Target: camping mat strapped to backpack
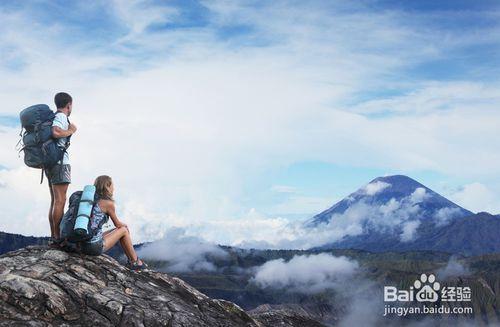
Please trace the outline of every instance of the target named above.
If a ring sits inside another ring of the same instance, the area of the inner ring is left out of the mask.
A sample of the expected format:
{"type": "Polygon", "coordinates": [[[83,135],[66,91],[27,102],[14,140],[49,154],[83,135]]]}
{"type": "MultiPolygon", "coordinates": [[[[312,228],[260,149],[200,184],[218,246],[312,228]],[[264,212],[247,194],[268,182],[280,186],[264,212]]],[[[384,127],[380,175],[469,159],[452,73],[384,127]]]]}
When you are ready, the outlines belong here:
{"type": "Polygon", "coordinates": [[[65,249],[68,250],[79,252],[81,243],[90,241],[98,232],[106,222],[108,220],[94,221],[94,208],[99,198],[93,185],[86,185],[83,191],[76,191],[70,196],[68,209],[63,216],[60,223],[60,238],[64,240],[65,249]],[[86,233],[79,233],[79,229],[84,229],[86,233]]]}

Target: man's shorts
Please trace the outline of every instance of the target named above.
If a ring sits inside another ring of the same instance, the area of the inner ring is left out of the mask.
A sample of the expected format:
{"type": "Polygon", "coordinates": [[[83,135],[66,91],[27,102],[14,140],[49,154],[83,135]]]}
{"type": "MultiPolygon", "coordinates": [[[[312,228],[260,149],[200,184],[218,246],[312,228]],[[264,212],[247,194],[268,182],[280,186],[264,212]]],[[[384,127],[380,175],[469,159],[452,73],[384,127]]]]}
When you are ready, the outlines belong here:
{"type": "Polygon", "coordinates": [[[62,184],[71,183],[71,168],[70,164],[56,164],[56,165],[49,169],[45,170],[45,172],[47,179],[48,179],[50,184],[62,184]]]}

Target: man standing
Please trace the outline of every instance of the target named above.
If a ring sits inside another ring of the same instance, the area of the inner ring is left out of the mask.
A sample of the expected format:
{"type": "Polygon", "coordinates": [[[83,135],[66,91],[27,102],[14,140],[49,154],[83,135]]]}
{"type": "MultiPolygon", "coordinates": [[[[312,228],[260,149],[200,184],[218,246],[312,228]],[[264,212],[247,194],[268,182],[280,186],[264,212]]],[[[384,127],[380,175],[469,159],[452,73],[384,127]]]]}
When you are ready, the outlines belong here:
{"type": "MultiPolygon", "coordinates": [[[[69,156],[66,150],[62,159],[56,165],[45,171],[48,180],[51,198],[51,202],[49,212],[49,219],[51,230],[51,238],[49,242],[49,246],[58,246],[60,242],[59,225],[63,215],[68,187],[71,182],[71,167],[69,163],[69,156]]],[[[55,117],[52,124],[52,136],[57,139],[57,145],[63,148],[67,148],[70,135],[75,133],[77,129],[75,125],[69,122],[68,118],[72,110],[72,97],[66,93],[62,92],[56,94],[54,99],[57,110],[55,117]]]]}

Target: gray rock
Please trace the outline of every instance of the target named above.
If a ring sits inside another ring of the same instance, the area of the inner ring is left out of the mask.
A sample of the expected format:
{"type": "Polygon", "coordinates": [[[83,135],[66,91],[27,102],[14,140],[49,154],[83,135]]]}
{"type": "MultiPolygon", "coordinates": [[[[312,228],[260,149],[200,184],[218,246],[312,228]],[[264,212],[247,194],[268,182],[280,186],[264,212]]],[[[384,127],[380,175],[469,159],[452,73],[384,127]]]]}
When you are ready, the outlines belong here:
{"type": "Polygon", "coordinates": [[[0,256],[0,326],[190,326],[263,326],[266,325],[253,318],[235,304],[221,300],[214,300],[201,293],[181,280],[160,272],[133,272],[122,266],[115,260],[105,255],[96,257],[67,253],[42,246],[32,246],[0,256]]]}
{"type": "Polygon", "coordinates": [[[297,326],[306,327],[323,327],[327,326],[314,319],[309,313],[297,306],[279,305],[269,305],[262,305],[248,312],[252,317],[260,322],[267,327],[276,327],[274,326],[291,327],[297,326]]]}

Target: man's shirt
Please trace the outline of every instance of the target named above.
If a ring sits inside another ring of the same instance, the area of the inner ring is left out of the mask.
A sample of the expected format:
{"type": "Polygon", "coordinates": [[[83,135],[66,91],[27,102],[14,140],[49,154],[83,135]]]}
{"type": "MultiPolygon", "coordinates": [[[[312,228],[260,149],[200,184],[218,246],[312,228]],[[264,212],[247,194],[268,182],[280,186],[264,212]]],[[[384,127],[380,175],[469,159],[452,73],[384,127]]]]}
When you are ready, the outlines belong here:
{"type": "MultiPolygon", "coordinates": [[[[68,118],[65,114],[61,112],[57,112],[53,121],[52,126],[54,127],[56,126],[64,130],[68,130],[69,128],[69,122],[68,118]]],[[[67,137],[57,138],[57,145],[61,147],[65,147],[67,139],[69,139],[67,137]]],[[[65,151],[63,159],[62,164],[69,164],[69,156],[67,151],[65,151]]]]}

